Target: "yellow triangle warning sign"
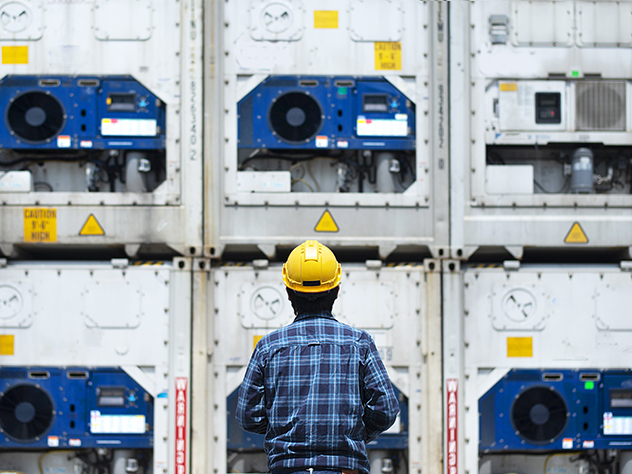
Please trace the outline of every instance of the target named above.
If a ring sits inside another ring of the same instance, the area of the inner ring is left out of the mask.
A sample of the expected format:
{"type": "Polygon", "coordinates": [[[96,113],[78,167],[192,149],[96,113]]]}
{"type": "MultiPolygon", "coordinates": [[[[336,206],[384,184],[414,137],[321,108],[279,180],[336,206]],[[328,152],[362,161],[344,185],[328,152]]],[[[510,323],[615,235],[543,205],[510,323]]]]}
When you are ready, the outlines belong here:
{"type": "Polygon", "coordinates": [[[90,215],[80,231],[79,235],[85,236],[106,235],[103,229],[92,213],[90,215]]]}
{"type": "Polygon", "coordinates": [[[330,212],[326,210],[321,217],[316,225],[314,230],[317,232],[338,232],[339,229],[330,212]]]}
{"type": "Polygon", "coordinates": [[[564,241],[566,243],[588,243],[588,239],[586,235],[578,222],[575,222],[572,226],[566,237],[564,241]]]}

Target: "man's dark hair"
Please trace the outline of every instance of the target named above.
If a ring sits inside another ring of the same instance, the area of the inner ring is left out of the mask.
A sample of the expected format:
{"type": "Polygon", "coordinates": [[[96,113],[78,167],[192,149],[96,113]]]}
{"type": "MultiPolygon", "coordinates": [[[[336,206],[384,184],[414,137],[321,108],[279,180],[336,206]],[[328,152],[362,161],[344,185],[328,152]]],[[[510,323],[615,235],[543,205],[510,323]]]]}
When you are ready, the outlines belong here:
{"type": "Polygon", "coordinates": [[[297,292],[291,289],[287,288],[288,297],[294,309],[295,315],[325,311],[331,312],[334,302],[339,294],[339,287],[336,287],[328,291],[316,293],[309,293],[297,292]]]}

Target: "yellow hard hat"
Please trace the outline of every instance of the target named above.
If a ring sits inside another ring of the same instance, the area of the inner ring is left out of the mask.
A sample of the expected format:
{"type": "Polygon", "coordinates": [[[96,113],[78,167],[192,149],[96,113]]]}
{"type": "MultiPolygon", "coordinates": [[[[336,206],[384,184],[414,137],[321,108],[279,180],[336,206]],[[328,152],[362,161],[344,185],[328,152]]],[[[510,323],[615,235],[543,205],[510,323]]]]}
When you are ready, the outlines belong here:
{"type": "Polygon", "coordinates": [[[283,268],[283,282],[289,288],[298,292],[309,293],[325,292],[339,285],[341,278],[341,267],[330,249],[317,241],[313,240],[308,240],[294,249],[290,254],[283,268]]]}

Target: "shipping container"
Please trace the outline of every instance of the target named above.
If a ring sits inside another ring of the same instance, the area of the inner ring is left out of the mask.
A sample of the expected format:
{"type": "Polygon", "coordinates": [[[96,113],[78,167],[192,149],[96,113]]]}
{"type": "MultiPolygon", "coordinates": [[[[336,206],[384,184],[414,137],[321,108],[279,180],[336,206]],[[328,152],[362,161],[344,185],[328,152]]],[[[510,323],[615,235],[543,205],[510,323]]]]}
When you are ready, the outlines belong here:
{"type": "Polygon", "coordinates": [[[216,62],[208,52],[205,88],[207,109],[213,112],[213,125],[206,128],[206,174],[209,185],[205,191],[205,244],[207,256],[237,255],[256,250],[261,257],[274,258],[307,238],[318,238],[332,248],[360,248],[364,258],[386,258],[395,251],[415,256],[419,262],[425,257],[447,255],[448,236],[447,43],[447,6],[436,2],[357,0],[311,2],[231,0],[217,3],[217,7],[207,18],[219,27],[215,30],[207,29],[207,42],[217,48],[216,62]]]}
{"type": "Polygon", "coordinates": [[[18,263],[0,261],[0,469],[24,473],[108,472],[112,474],[161,472],[180,473],[189,468],[190,430],[191,334],[191,259],[177,258],[170,262],[129,262],[125,259],[115,259],[110,262],[44,262],[26,261],[18,263]]]}
{"type": "Polygon", "coordinates": [[[547,1],[480,1],[450,4],[451,153],[451,246],[453,257],[466,258],[486,247],[504,247],[516,258],[521,258],[525,249],[554,247],[562,250],[619,249],[627,253],[631,238],[632,172],[632,45],[631,2],[547,1]]]}
{"type": "Polygon", "coordinates": [[[632,449],[632,378],[630,348],[632,326],[627,315],[632,293],[632,266],[628,260],[615,264],[521,265],[516,259],[502,264],[470,264],[460,268],[458,261],[445,260],[443,270],[445,425],[446,473],[544,472],[628,472],[632,449]]]}
{"type": "Polygon", "coordinates": [[[71,253],[71,259],[83,250],[98,258],[144,255],[148,257],[202,254],[202,227],[202,1],[98,0],[92,2],[28,0],[1,3],[0,42],[2,60],[0,79],[0,112],[4,118],[0,136],[0,203],[0,250],[6,257],[30,257],[62,251],[71,253]]]}
{"type": "MultiPolygon", "coordinates": [[[[393,427],[368,445],[372,473],[404,473],[441,472],[441,344],[440,281],[439,260],[426,260],[424,264],[381,265],[381,261],[370,261],[366,265],[342,263],[343,273],[339,297],[333,308],[334,317],[343,323],[366,330],[374,340],[399,398],[401,412],[393,427]]],[[[193,420],[193,450],[192,467],[195,472],[266,472],[267,468],[262,436],[244,432],[236,423],[235,414],[237,394],[253,349],[261,337],[293,321],[294,314],[281,279],[281,267],[260,259],[249,264],[228,264],[217,266],[194,278],[194,326],[193,370],[196,380],[192,406],[201,408],[206,417],[196,416],[193,420]]]]}

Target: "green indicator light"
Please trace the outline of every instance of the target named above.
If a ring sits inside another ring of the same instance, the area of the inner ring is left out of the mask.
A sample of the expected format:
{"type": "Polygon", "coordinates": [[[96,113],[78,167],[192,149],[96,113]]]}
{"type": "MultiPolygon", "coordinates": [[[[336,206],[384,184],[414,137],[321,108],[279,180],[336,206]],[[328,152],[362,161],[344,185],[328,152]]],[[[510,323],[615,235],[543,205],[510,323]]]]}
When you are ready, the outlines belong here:
{"type": "Polygon", "coordinates": [[[580,76],[579,71],[572,71],[571,74],[572,77],[578,77],[580,76]]]}
{"type": "Polygon", "coordinates": [[[586,381],[584,386],[586,390],[593,390],[595,386],[594,381],[586,381]]]}
{"type": "Polygon", "coordinates": [[[341,95],[346,95],[347,93],[347,88],[345,87],[339,87],[338,90],[338,94],[341,95]]]}

